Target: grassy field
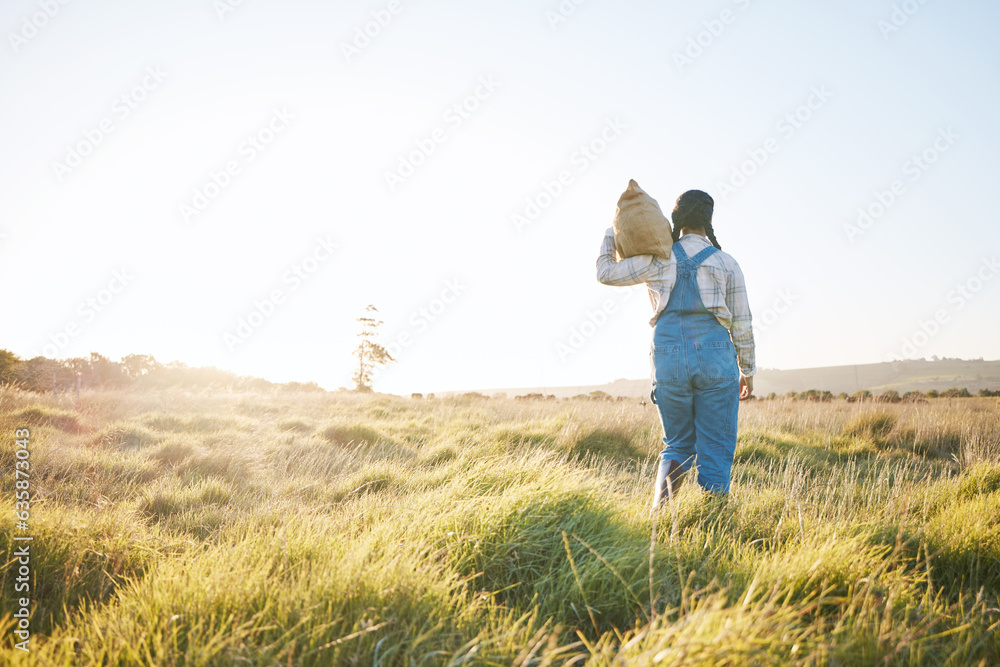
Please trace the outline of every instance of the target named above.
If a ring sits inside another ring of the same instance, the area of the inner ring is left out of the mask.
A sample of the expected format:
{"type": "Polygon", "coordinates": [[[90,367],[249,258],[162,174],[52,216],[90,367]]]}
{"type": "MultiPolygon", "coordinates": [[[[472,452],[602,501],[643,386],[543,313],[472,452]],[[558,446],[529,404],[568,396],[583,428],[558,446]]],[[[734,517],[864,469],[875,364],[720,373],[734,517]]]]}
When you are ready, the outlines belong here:
{"type": "Polygon", "coordinates": [[[3,553],[0,663],[21,665],[376,665],[713,664],[987,665],[1000,663],[1000,417],[995,400],[970,399],[886,406],[768,402],[743,405],[732,496],[723,503],[689,485],[654,518],[649,511],[661,432],[654,406],[629,402],[430,400],[336,394],[85,393],[79,401],[0,390],[0,549],[3,553]],[[14,431],[31,428],[31,654],[13,649],[15,582],[14,431]]]}

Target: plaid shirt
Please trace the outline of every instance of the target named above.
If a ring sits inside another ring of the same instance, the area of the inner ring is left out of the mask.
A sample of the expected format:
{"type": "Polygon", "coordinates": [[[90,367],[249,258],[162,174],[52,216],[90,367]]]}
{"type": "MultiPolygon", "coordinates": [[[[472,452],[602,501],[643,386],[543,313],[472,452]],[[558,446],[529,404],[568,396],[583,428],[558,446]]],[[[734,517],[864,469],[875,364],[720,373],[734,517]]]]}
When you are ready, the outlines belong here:
{"type": "MultiPolygon", "coordinates": [[[[752,318],[743,274],[735,259],[727,253],[721,251],[711,255],[699,267],[696,274],[700,295],[705,306],[729,332],[737,352],[741,371],[746,377],[756,374],[754,341],[751,322],[752,318]]],[[[676,280],[676,259],[673,255],[667,260],[651,255],[642,255],[616,261],[616,255],[613,229],[609,228],[605,235],[597,262],[597,278],[603,285],[624,286],[646,283],[654,312],[650,322],[652,327],[667,305],[672,288],[676,280]]],[[[710,244],[707,238],[696,234],[687,234],[679,240],[690,258],[710,244]]]]}

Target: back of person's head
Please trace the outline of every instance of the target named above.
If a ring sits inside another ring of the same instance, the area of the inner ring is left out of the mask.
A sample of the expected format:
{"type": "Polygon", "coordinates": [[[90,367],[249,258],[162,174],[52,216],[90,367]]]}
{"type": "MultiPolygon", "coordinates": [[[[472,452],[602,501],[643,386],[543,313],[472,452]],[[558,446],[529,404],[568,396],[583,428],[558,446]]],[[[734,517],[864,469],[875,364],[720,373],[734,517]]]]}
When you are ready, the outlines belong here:
{"type": "Polygon", "coordinates": [[[708,238],[716,248],[721,250],[721,246],[716,239],[712,223],[714,208],[714,200],[709,194],[700,190],[689,190],[681,195],[677,200],[672,214],[673,232],[674,241],[679,240],[682,229],[703,230],[708,238]]]}

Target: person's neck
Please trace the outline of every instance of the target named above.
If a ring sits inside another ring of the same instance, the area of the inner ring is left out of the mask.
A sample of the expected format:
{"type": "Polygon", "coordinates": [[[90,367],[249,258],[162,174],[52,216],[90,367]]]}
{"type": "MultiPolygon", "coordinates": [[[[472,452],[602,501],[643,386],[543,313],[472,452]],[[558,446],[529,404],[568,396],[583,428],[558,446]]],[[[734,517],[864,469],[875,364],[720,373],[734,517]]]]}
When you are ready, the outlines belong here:
{"type": "Polygon", "coordinates": [[[704,228],[699,229],[685,228],[681,228],[681,237],[689,235],[696,235],[708,238],[704,228]]]}

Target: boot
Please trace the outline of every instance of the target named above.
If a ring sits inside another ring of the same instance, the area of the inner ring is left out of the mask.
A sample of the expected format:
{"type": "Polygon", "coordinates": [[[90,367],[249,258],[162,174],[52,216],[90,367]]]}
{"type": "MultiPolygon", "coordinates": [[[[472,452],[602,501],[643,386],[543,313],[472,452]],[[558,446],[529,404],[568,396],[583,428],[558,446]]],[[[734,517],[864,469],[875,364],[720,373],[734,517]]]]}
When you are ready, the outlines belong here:
{"type": "Polygon", "coordinates": [[[672,499],[681,486],[686,472],[678,462],[671,460],[669,461],[661,461],[658,471],[655,487],[653,503],[652,509],[655,511],[660,505],[664,501],[672,499]]]}

